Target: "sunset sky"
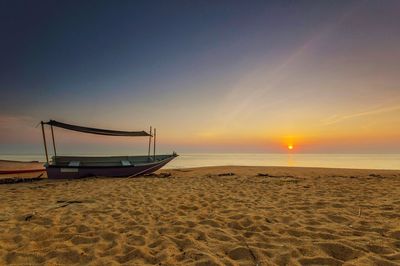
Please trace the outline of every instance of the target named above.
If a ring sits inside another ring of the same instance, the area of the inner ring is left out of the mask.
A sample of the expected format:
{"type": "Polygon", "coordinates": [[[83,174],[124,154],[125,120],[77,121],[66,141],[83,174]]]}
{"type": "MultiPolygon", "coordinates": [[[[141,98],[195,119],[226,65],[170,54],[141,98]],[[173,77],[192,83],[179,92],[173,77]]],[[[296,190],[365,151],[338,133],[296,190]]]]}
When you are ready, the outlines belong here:
{"type": "MultiPolygon", "coordinates": [[[[42,153],[42,139],[38,121],[52,119],[74,124],[122,130],[148,130],[150,125],[158,129],[160,151],[197,152],[287,152],[289,144],[293,146],[292,152],[317,153],[399,153],[400,147],[400,1],[393,0],[375,1],[79,1],[1,1],[0,6],[0,91],[0,153],[42,153]]],[[[56,136],[61,152],[127,152],[133,147],[146,152],[147,139],[120,139],[71,133],[56,128],[56,136]]]]}

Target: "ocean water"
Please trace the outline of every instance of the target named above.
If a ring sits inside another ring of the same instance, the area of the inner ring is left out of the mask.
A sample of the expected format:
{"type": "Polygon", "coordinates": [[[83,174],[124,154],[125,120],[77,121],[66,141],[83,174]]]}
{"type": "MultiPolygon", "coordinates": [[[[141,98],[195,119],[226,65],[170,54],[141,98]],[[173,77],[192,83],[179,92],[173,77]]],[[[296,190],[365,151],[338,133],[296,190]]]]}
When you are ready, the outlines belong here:
{"type": "MultiPolygon", "coordinates": [[[[303,167],[319,167],[342,168],[377,169],[391,169],[400,170],[400,154],[271,154],[253,153],[255,154],[245,153],[242,154],[238,153],[204,153],[200,154],[182,154],[163,168],[167,169],[211,166],[236,165],[249,166],[280,166],[303,167]]],[[[7,160],[34,161],[45,161],[44,155],[0,155],[0,159],[7,160]]]]}
{"type": "Polygon", "coordinates": [[[184,154],[167,165],[166,168],[182,168],[191,167],[212,166],[231,165],[254,166],[280,166],[303,167],[318,167],[341,168],[377,169],[391,169],[400,170],[400,154],[264,154],[258,153],[260,154],[184,154]]]}

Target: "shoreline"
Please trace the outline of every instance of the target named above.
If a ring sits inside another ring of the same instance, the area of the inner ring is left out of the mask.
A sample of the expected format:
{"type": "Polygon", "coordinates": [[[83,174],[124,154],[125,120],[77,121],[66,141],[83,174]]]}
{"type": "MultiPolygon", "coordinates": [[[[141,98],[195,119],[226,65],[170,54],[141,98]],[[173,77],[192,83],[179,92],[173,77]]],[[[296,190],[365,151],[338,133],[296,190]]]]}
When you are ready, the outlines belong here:
{"type": "MultiPolygon", "coordinates": [[[[275,166],[271,165],[261,166],[256,165],[252,166],[244,165],[220,165],[216,166],[204,166],[192,167],[170,168],[163,168],[157,171],[171,171],[183,169],[190,169],[192,170],[197,169],[201,170],[201,169],[226,168],[261,168],[267,168],[273,170],[281,170],[298,171],[296,170],[304,171],[308,170],[327,171],[331,172],[332,171],[372,171],[385,173],[396,172],[400,172],[400,169],[387,169],[365,168],[351,168],[329,167],[324,167],[302,166],[275,166]]],[[[11,169],[15,170],[22,169],[26,169],[33,166],[37,167],[39,169],[43,168],[45,162],[35,161],[27,161],[5,160],[0,160],[0,170],[6,170],[11,169]]]]}
{"type": "MultiPolygon", "coordinates": [[[[225,166],[229,165],[242,166],[263,166],[300,167],[335,168],[346,169],[365,169],[400,170],[400,154],[311,154],[300,154],[296,153],[292,154],[251,154],[225,153],[187,154],[183,153],[177,158],[165,166],[164,169],[189,168],[207,166],[225,166]]],[[[42,161],[44,160],[43,156],[30,157],[28,156],[10,156],[8,157],[0,157],[0,159],[27,161],[35,160],[42,161]]]]}

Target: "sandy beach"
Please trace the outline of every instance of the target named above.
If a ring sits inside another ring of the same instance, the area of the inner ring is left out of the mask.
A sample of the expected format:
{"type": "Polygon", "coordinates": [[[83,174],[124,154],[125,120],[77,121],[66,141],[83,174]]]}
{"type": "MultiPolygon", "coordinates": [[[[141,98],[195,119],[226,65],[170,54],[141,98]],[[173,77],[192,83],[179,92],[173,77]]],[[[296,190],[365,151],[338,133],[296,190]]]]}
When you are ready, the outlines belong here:
{"type": "Polygon", "coordinates": [[[78,180],[45,180],[29,183],[7,184],[0,185],[0,265],[187,265],[400,265],[400,171],[269,167],[226,167],[164,170],[151,177],[127,178],[90,178],[78,180]]]}

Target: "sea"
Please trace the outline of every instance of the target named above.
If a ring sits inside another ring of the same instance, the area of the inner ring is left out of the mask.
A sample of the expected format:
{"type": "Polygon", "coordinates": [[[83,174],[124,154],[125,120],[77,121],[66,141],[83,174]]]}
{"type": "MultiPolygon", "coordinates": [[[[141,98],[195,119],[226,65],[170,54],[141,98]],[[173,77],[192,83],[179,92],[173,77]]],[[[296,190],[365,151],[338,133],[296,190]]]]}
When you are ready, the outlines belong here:
{"type": "MultiPolygon", "coordinates": [[[[387,169],[400,170],[400,154],[293,154],[276,154],[254,153],[183,153],[178,157],[164,167],[165,169],[197,167],[234,165],[241,166],[278,166],[301,167],[317,167],[340,168],[371,169],[387,169]]],[[[38,161],[45,161],[44,155],[10,155],[4,154],[0,156],[0,160],[38,161]]]]}

